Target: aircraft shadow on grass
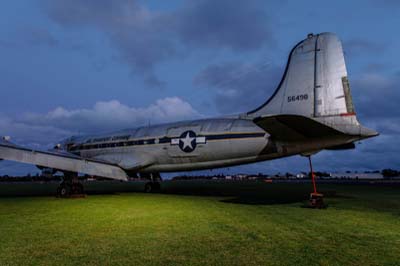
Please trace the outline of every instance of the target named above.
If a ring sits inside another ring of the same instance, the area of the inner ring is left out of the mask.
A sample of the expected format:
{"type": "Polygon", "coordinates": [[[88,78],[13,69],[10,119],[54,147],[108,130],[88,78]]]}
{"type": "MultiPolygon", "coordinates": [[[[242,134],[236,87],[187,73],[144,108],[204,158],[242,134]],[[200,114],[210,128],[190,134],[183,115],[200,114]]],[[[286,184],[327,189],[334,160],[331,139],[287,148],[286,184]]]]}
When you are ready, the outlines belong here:
{"type": "MultiPolygon", "coordinates": [[[[208,197],[221,197],[220,201],[226,203],[234,204],[261,205],[288,204],[305,202],[309,198],[310,187],[308,184],[304,185],[298,184],[266,184],[259,182],[221,182],[199,181],[166,181],[162,183],[161,190],[156,194],[163,194],[208,197]]],[[[17,196],[54,196],[57,185],[57,183],[46,183],[42,184],[33,182],[29,182],[18,184],[1,184],[0,189],[0,196],[10,197],[17,196]]],[[[143,192],[144,183],[136,182],[127,183],[102,181],[102,182],[85,183],[85,192],[88,196],[93,195],[100,195],[143,192]]],[[[326,191],[323,191],[327,197],[326,191]]]]}
{"type": "Polygon", "coordinates": [[[160,193],[167,194],[199,196],[216,197],[225,197],[219,201],[226,203],[235,204],[259,205],[289,204],[294,203],[301,203],[308,199],[309,195],[309,191],[295,186],[281,187],[276,187],[260,185],[249,185],[241,186],[240,184],[236,185],[228,185],[216,184],[212,185],[208,184],[203,186],[181,186],[167,187],[161,190],[160,193]]]}

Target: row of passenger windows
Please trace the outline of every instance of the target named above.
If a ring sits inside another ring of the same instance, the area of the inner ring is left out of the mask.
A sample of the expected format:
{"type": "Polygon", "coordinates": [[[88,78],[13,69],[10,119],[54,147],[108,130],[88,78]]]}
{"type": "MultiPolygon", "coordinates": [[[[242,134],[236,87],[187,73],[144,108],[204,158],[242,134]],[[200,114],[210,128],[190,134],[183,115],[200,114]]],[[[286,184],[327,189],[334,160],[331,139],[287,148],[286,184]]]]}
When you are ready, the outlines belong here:
{"type": "MultiPolygon", "coordinates": [[[[128,146],[141,145],[161,143],[167,143],[171,142],[171,137],[163,137],[158,139],[154,138],[155,139],[133,140],[129,141],[111,142],[106,143],[90,144],[89,143],[85,144],[74,145],[68,148],[69,151],[74,151],[94,149],[105,148],[111,148],[128,146]]],[[[231,138],[237,138],[258,137],[262,137],[266,134],[262,132],[253,133],[252,131],[248,133],[237,133],[209,135],[205,136],[207,140],[213,140],[231,138]]]]}
{"type": "MultiPolygon", "coordinates": [[[[223,132],[230,131],[233,127],[236,130],[244,129],[252,125],[248,120],[217,119],[212,119],[212,120],[193,123],[186,125],[179,125],[175,126],[171,125],[171,128],[177,128],[175,129],[184,128],[192,128],[199,127],[201,132],[223,132]]],[[[113,141],[119,140],[133,138],[142,138],[147,137],[156,136],[163,132],[168,130],[163,126],[153,126],[151,127],[142,127],[130,130],[129,135],[119,135],[108,137],[103,137],[91,139],[91,142],[113,141]]]]}
{"type": "Polygon", "coordinates": [[[70,147],[69,151],[86,150],[90,149],[107,148],[122,147],[127,146],[140,145],[151,144],[155,144],[155,139],[149,139],[145,140],[137,140],[133,141],[117,142],[108,143],[92,144],[82,144],[70,147]]]}

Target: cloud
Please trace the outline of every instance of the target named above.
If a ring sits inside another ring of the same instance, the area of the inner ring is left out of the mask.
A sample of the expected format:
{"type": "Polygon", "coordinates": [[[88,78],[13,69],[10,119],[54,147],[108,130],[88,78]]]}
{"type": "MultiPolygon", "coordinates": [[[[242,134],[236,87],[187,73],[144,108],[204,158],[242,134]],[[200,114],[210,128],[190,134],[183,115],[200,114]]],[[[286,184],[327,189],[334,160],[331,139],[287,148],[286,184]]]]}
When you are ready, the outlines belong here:
{"type": "Polygon", "coordinates": [[[190,104],[177,97],[167,97],[169,98],[160,99],[147,107],[141,108],[130,107],[121,103],[117,100],[113,100],[105,102],[98,102],[90,109],[82,109],[68,110],[62,107],[59,107],[45,114],[27,113],[18,118],[18,122],[22,123],[26,125],[52,127],[65,130],[72,132],[88,133],[92,133],[123,129],[124,128],[131,128],[150,123],[163,123],[172,121],[189,119],[201,116],[190,104]]]}
{"type": "Polygon", "coordinates": [[[400,4],[398,0],[371,0],[372,3],[379,7],[388,8],[392,9],[393,8],[399,8],[400,6],[400,4]]]}
{"type": "Polygon", "coordinates": [[[258,49],[272,41],[272,33],[269,26],[268,16],[264,9],[260,8],[262,1],[255,0],[233,3],[227,0],[219,1],[204,0],[193,2],[187,2],[177,9],[170,11],[152,11],[137,1],[131,0],[120,0],[116,1],[100,0],[96,1],[66,0],[55,1],[43,0],[44,11],[50,19],[63,27],[78,30],[87,29],[96,30],[104,34],[113,46],[117,48],[119,60],[129,65],[134,73],[138,73],[143,76],[147,84],[154,87],[162,87],[163,83],[154,73],[155,67],[160,63],[193,51],[193,47],[222,49],[227,48],[236,51],[250,51],[258,49]]]}
{"type": "Polygon", "coordinates": [[[398,107],[398,103],[400,99],[400,76],[398,73],[386,74],[388,73],[383,74],[379,72],[365,72],[351,81],[352,91],[355,104],[356,110],[363,118],[372,119],[391,119],[400,117],[400,111],[398,107]]]}
{"type": "Polygon", "coordinates": [[[17,29],[16,31],[12,33],[10,39],[10,35],[6,40],[0,40],[0,46],[8,48],[20,47],[38,46],[57,47],[59,44],[59,42],[53,34],[47,29],[42,27],[30,26],[26,26],[17,29]]]}
{"type": "Polygon", "coordinates": [[[170,30],[169,24],[162,14],[155,12],[151,12],[143,6],[134,1],[126,0],[111,1],[103,0],[94,1],[66,0],[59,1],[43,1],[45,10],[48,16],[55,22],[64,27],[80,30],[82,27],[97,30],[104,34],[119,51],[119,59],[129,65],[134,72],[139,72],[150,86],[162,86],[163,83],[156,78],[153,71],[156,64],[165,60],[176,54],[176,50],[173,38],[169,38],[170,30]]]}
{"type": "Polygon", "coordinates": [[[15,117],[11,117],[0,113],[0,136],[11,136],[13,142],[21,144],[34,148],[49,148],[53,147],[56,142],[72,134],[72,132],[68,130],[52,126],[53,125],[42,125],[31,123],[26,123],[22,121],[18,121],[15,117]]]}
{"type": "Polygon", "coordinates": [[[23,29],[21,29],[20,34],[24,34],[24,37],[21,36],[25,41],[31,45],[46,45],[50,47],[55,47],[59,45],[59,41],[55,38],[51,32],[45,28],[37,27],[27,27],[23,29]]]}
{"type": "Polygon", "coordinates": [[[385,46],[382,44],[375,41],[357,38],[355,39],[351,39],[343,43],[344,51],[345,49],[346,54],[353,56],[366,55],[372,54],[381,53],[385,51],[385,46]]]}
{"type": "Polygon", "coordinates": [[[213,1],[211,0],[201,0],[190,3],[178,12],[178,20],[177,30],[184,42],[198,46],[213,47],[225,47],[237,51],[244,51],[255,50],[272,41],[272,33],[269,27],[268,15],[263,7],[262,2],[257,0],[232,2],[228,0],[213,1]]]}
{"type": "Polygon", "coordinates": [[[274,66],[268,63],[256,64],[250,64],[235,62],[229,62],[221,64],[214,64],[207,67],[200,72],[194,79],[194,84],[201,88],[215,91],[215,95],[214,102],[219,112],[224,113],[236,113],[249,111],[256,108],[267,100],[272,94],[276,88],[283,73],[283,71],[280,67],[274,66]]]}

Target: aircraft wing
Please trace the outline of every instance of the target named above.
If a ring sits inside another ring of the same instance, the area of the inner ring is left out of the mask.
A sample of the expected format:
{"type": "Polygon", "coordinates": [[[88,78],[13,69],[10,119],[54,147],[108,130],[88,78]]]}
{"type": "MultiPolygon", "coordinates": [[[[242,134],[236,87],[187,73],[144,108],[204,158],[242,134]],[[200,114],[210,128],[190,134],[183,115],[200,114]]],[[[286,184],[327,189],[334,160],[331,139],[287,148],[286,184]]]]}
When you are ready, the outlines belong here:
{"type": "Polygon", "coordinates": [[[335,129],[323,124],[316,121],[310,118],[298,115],[275,115],[273,116],[264,116],[258,117],[253,120],[256,124],[270,134],[274,138],[278,140],[287,141],[303,140],[306,139],[338,135],[342,135],[343,133],[335,129]]]}
{"type": "Polygon", "coordinates": [[[75,172],[121,180],[127,180],[127,175],[124,170],[117,165],[108,163],[100,160],[87,159],[61,150],[43,151],[34,150],[16,145],[3,139],[0,142],[0,158],[2,159],[37,165],[61,170],[75,172]]]}

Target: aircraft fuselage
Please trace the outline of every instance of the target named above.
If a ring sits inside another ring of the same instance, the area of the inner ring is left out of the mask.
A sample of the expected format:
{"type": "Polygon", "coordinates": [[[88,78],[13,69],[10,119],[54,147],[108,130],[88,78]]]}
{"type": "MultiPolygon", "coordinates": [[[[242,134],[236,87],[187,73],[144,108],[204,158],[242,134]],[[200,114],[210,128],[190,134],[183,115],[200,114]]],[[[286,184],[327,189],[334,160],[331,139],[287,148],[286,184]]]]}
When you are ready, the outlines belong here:
{"type": "Polygon", "coordinates": [[[73,137],[64,142],[64,149],[85,158],[99,159],[116,164],[127,170],[137,170],[137,172],[164,172],[196,170],[223,167],[260,161],[288,156],[301,152],[309,152],[327,147],[342,144],[349,139],[335,138],[286,143],[277,141],[271,138],[267,132],[256,125],[252,120],[236,118],[217,118],[215,119],[205,119],[142,127],[101,135],[73,137]]]}

